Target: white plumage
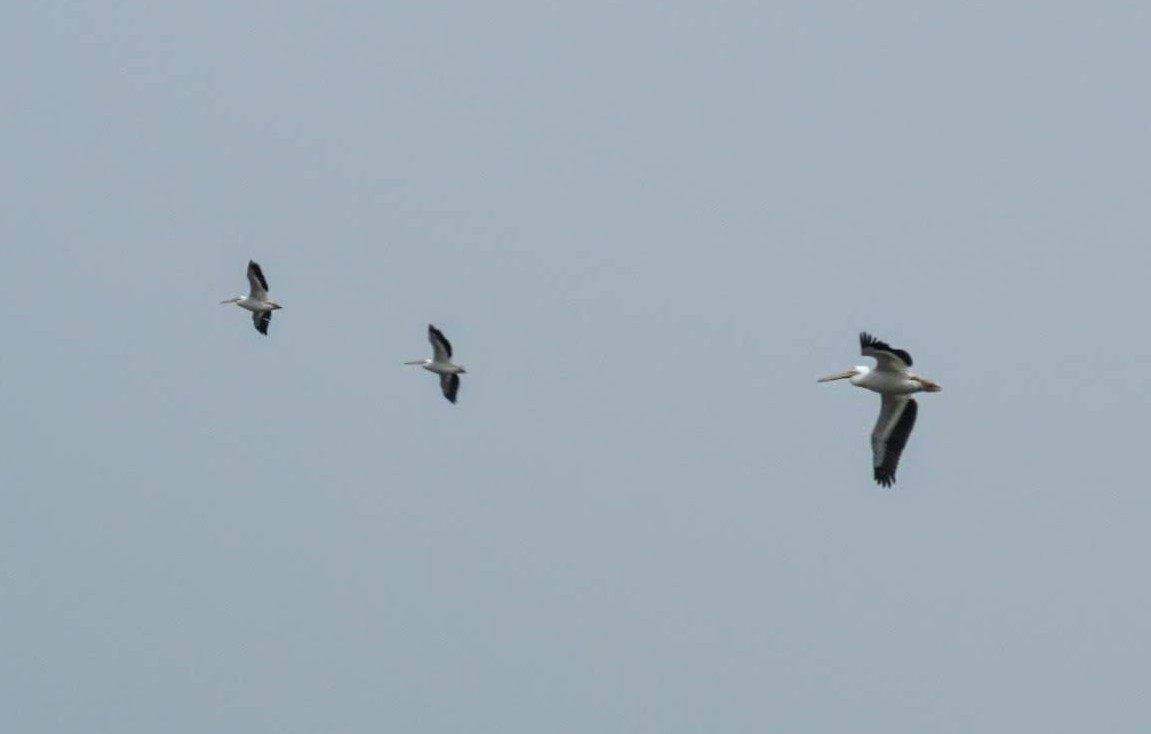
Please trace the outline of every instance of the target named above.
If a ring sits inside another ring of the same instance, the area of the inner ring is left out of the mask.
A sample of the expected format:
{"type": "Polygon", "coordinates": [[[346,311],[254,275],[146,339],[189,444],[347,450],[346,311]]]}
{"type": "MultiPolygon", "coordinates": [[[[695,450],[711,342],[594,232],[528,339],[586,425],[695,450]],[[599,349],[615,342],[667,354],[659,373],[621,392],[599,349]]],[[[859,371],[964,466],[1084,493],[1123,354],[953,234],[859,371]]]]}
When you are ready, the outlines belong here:
{"type": "Polygon", "coordinates": [[[273,311],[283,307],[268,299],[268,286],[260,265],[250,260],[247,270],[247,277],[250,287],[248,296],[240,296],[220,302],[223,304],[233,303],[251,312],[255,329],[262,334],[267,335],[273,311]]]}
{"type": "Polygon", "coordinates": [[[456,403],[460,380],[459,375],[466,373],[466,369],[452,361],[452,346],[442,332],[433,325],[428,324],[428,337],[433,349],[433,358],[406,362],[404,364],[420,366],[440,376],[441,389],[445,398],[452,403],[456,403]]]}
{"type": "Polygon", "coordinates": [[[881,410],[871,436],[875,482],[887,488],[895,483],[898,464],[915,423],[918,409],[917,402],[909,396],[918,392],[939,392],[942,386],[910,372],[913,362],[909,353],[900,349],[896,349],[864,332],[860,334],[861,353],[876,359],[877,367],[856,366],[845,372],[821,378],[819,382],[847,379],[854,385],[882,394],[881,410]]]}

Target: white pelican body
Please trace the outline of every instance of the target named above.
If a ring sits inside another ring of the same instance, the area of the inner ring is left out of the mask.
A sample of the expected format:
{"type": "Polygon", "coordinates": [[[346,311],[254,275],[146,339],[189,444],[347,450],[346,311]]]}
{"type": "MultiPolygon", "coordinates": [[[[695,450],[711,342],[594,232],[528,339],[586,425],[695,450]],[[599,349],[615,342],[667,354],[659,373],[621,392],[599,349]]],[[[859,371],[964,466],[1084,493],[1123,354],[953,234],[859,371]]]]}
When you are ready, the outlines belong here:
{"type": "MultiPolygon", "coordinates": [[[[857,366],[852,368],[848,379],[851,384],[868,389],[883,395],[907,395],[927,390],[919,380],[906,372],[902,373],[879,370],[873,370],[866,366],[857,366]]],[[[820,381],[829,381],[833,379],[839,379],[835,376],[820,381]]]]}
{"type": "Polygon", "coordinates": [[[911,372],[912,358],[906,351],[894,348],[866,333],[860,333],[861,354],[877,359],[875,370],[865,366],[856,366],[845,372],[819,379],[819,383],[847,378],[854,385],[882,394],[881,410],[871,436],[875,482],[888,487],[895,483],[895,473],[901,456],[915,423],[918,407],[916,401],[908,396],[918,392],[939,392],[942,386],[911,372]]]}
{"type": "Polygon", "coordinates": [[[253,322],[256,329],[259,333],[267,335],[272,311],[283,308],[278,304],[269,300],[267,295],[268,285],[260,267],[256,262],[250,260],[247,272],[250,287],[249,296],[240,296],[220,302],[223,304],[233,303],[253,313],[253,322]]]}
{"type": "Polygon", "coordinates": [[[428,328],[428,336],[433,348],[433,358],[406,362],[404,364],[419,366],[440,376],[441,388],[444,397],[452,403],[456,403],[459,386],[459,375],[466,373],[466,368],[451,361],[452,348],[450,343],[439,329],[429,323],[428,328]]]}

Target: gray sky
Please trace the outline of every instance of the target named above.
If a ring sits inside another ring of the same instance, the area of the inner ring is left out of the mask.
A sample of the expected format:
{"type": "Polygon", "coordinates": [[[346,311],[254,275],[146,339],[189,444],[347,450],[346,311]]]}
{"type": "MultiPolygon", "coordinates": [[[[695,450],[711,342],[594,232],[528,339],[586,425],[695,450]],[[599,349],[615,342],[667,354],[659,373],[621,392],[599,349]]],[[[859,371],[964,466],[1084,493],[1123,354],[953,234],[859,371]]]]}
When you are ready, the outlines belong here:
{"type": "Polygon", "coordinates": [[[312,3],[17,3],[6,9],[0,44],[4,272],[0,497],[0,726],[4,731],[149,733],[468,732],[1146,732],[1151,723],[1145,683],[1151,633],[1147,486],[1149,182],[1149,11],[1143,3],[665,2],[312,3]],[[859,363],[857,332],[865,329],[907,350],[945,392],[926,396],[893,492],[871,482],[868,436],[879,402],[870,392],[814,379],[859,363]],[[400,363],[428,355],[426,323],[441,326],[467,368],[457,407],[441,399],[434,376],[400,363]],[[259,260],[283,309],[262,338],[243,311],[216,302],[245,291],[244,265],[259,260]]]}

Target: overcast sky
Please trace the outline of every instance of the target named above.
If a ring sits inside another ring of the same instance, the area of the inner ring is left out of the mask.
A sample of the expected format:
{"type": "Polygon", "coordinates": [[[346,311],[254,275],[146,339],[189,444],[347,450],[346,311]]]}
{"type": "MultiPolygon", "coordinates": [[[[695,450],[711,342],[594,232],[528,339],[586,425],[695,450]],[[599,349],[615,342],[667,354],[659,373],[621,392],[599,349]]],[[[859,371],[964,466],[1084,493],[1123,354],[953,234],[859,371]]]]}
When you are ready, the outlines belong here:
{"type": "Polygon", "coordinates": [[[45,2],[9,4],[0,30],[2,266],[0,382],[0,724],[4,732],[599,734],[730,732],[1147,732],[1151,724],[1146,688],[1151,641],[1148,340],[1151,7],[1137,2],[400,2],[45,2]],[[815,379],[857,364],[861,329],[906,349],[944,392],[925,396],[893,490],[873,484],[868,436],[880,402],[871,392],[815,379]],[[401,362],[428,356],[427,323],[443,328],[467,370],[456,407],[442,399],[435,376],[401,362]],[[263,338],[244,311],[217,302],[245,292],[248,258],[261,262],[280,310],[263,338]]]}

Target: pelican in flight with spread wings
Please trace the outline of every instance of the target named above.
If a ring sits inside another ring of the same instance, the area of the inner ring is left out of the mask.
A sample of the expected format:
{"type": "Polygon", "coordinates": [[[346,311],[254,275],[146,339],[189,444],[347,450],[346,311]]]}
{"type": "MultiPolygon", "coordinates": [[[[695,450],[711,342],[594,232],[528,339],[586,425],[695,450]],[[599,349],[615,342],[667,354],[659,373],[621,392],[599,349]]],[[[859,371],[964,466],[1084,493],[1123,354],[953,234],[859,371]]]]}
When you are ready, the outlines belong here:
{"type": "Polygon", "coordinates": [[[845,372],[821,378],[819,382],[847,379],[854,385],[882,394],[881,410],[871,436],[875,482],[889,488],[896,480],[895,476],[898,463],[914,426],[917,414],[917,403],[910,395],[919,392],[939,392],[943,388],[936,383],[914,374],[908,369],[914,364],[909,353],[901,349],[896,349],[864,332],[860,334],[861,355],[876,358],[877,364],[874,369],[864,366],[856,366],[845,372]]]}
{"type": "Polygon", "coordinates": [[[459,375],[466,373],[466,369],[462,366],[452,362],[452,346],[442,332],[433,325],[428,324],[428,337],[433,349],[433,358],[406,362],[405,365],[417,365],[439,375],[441,387],[444,397],[455,405],[460,382],[459,375]]]}
{"type": "Polygon", "coordinates": [[[253,322],[257,331],[262,334],[267,335],[269,326],[273,311],[283,308],[278,304],[267,299],[268,286],[259,264],[250,260],[246,274],[250,284],[249,296],[240,296],[220,302],[223,304],[233,303],[252,312],[253,322]]]}

